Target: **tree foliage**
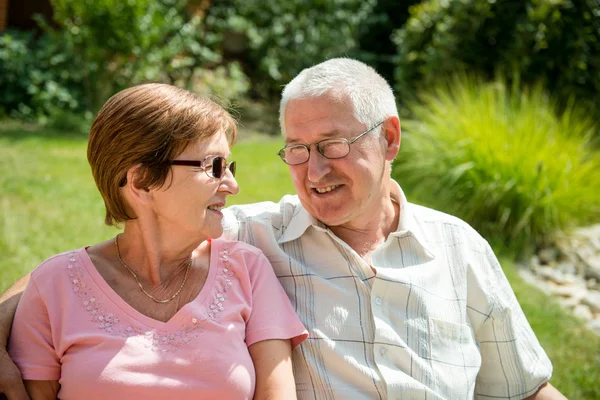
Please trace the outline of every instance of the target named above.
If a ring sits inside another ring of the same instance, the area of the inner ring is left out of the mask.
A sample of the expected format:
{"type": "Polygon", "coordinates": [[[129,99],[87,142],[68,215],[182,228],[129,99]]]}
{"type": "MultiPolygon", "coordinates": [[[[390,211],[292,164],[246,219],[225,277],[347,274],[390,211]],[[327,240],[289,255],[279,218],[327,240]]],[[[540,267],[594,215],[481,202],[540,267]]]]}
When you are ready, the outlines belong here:
{"type": "Polygon", "coordinates": [[[392,82],[394,77],[394,61],[397,49],[392,37],[394,31],[403,26],[410,16],[409,9],[412,5],[419,3],[422,0],[377,0],[372,12],[362,22],[358,27],[358,49],[350,53],[352,56],[365,62],[377,70],[388,82],[392,82]]]}

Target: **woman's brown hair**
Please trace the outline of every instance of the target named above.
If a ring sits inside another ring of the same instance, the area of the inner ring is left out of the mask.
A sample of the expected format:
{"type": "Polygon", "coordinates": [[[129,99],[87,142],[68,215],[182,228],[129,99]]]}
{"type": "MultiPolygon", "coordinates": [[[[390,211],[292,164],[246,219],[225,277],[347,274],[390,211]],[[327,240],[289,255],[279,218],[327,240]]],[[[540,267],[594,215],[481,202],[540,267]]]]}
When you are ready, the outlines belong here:
{"type": "Polygon", "coordinates": [[[91,127],[87,155],[95,182],[104,200],[106,211],[105,223],[110,226],[135,218],[128,209],[127,204],[119,188],[126,183],[128,170],[135,165],[140,165],[140,173],[135,185],[141,188],[156,188],[164,185],[170,172],[170,162],[185,150],[188,145],[199,140],[209,139],[219,132],[226,132],[231,146],[237,137],[237,126],[230,114],[222,107],[208,98],[201,97],[184,89],[165,84],[142,84],[118,92],[107,101],[99,112],[91,127]]]}

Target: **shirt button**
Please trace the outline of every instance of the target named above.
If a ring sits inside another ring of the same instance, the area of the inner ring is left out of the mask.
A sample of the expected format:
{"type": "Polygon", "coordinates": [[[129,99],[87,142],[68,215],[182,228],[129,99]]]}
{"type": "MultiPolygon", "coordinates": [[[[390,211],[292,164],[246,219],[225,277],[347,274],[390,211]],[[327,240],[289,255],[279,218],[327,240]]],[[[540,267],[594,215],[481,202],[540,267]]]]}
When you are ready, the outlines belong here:
{"type": "Polygon", "coordinates": [[[387,354],[387,349],[385,347],[381,347],[379,350],[379,352],[381,356],[385,356],[386,352],[387,354]]]}
{"type": "Polygon", "coordinates": [[[376,297],[375,302],[377,305],[381,305],[382,303],[382,299],[380,297],[376,297]]]}

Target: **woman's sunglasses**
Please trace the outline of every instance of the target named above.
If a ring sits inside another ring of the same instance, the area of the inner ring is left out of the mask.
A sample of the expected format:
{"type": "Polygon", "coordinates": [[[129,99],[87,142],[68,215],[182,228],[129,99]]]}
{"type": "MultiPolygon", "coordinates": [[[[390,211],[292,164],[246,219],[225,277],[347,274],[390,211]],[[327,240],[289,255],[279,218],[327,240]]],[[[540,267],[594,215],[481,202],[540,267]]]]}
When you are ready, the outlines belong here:
{"type": "Polygon", "coordinates": [[[203,169],[210,178],[218,179],[222,179],[225,173],[226,169],[229,169],[232,175],[235,176],[236,168],[236,162],[234,161],[227,163],[227,159],[225,157],[210,155],[200,161],[190,160],[175,160],[171,161],[171,165],[187,166],[191,166],[203,169]]]}

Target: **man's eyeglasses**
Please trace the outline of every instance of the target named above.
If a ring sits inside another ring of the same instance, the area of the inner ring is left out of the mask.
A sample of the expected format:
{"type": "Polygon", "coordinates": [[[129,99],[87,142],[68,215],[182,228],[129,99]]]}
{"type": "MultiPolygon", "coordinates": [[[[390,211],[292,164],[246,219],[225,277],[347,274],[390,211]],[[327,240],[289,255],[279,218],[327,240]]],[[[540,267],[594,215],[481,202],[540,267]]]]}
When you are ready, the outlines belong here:
{"type": "Polygon", "coordinates": [[[368,129],[354,138],[350,140],[343,138],[337,138],[325,139],[318,142],[306,145],[302,144],[297,144],[287,145],[278,152],[279,157],[288,165],[297,165],[302,164],[308,161],[310,157],[310,147],[315,145],[320,154],[329,159],[337,159],[342,158],[349,154],[350,150],[350,145],[382,124],[385,121],[381,121],[368,129]]]}
{"type": "Polygon", "coordinates": [[[190,160],[175,160],[171,161],[171,165],[190,166],[201,168],[211,178],[218,179],[222,179],[225,173],[226,169],[229,169],[232,175],[235,176],[236,168],[236,162],[234,161],[227,163],[227,159],[225,157],[210,155],[200,161],[190,160]]]}

